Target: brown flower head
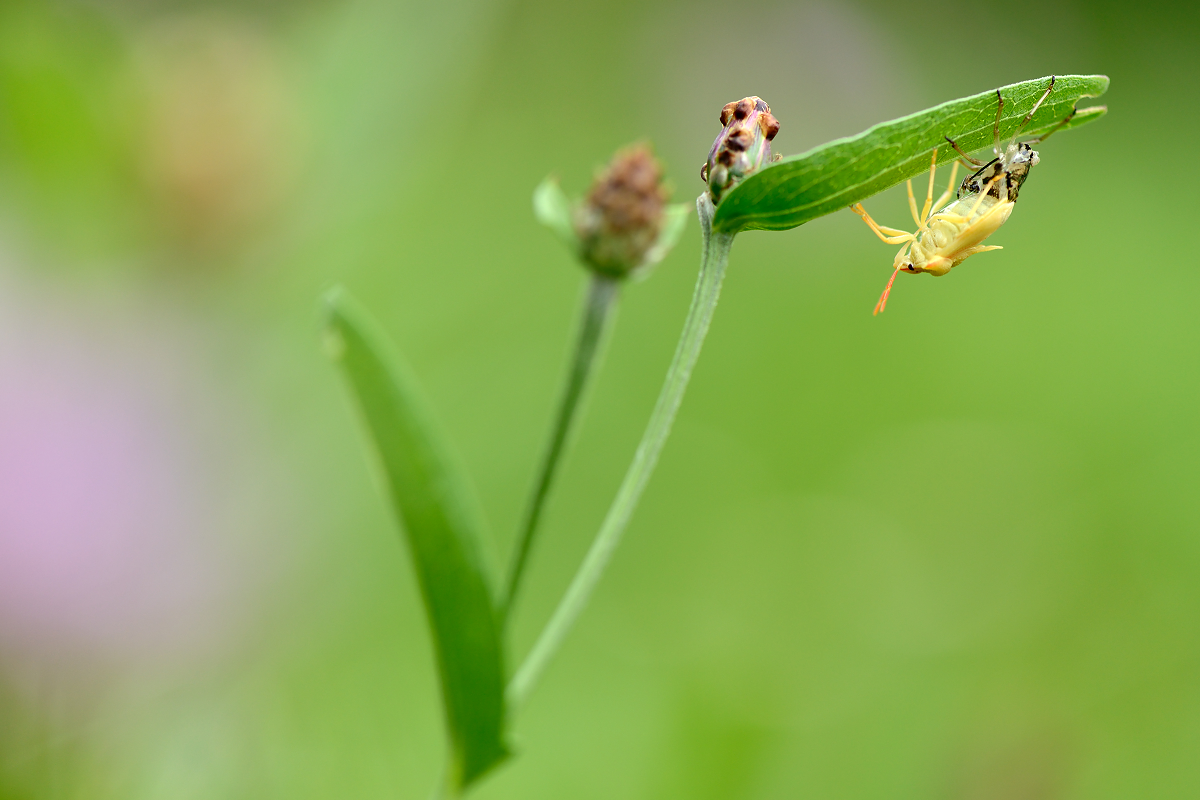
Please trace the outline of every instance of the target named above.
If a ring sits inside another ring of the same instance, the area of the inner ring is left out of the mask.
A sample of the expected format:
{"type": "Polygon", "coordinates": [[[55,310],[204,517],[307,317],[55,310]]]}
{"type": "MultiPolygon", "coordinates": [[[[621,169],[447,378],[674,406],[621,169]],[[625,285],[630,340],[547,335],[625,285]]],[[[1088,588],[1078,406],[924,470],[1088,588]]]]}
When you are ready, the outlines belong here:
{"type": "Polygon", "coordinates": [[[636,145],[619,152],[597,177],[584,200],[577,208],[573,219],[582,257],[597,272],[616,277],[623,277],[644,264],[659,237],[669,193],[663,184],[661,167],[645,145],[636,145]]]}

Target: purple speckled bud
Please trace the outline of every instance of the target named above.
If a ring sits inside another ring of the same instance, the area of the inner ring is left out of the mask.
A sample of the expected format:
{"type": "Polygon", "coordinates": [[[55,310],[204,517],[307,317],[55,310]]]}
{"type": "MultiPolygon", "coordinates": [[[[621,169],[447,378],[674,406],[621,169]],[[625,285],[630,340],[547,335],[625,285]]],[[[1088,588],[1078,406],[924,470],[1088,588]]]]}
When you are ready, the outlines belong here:
{"type": "Polygon", "coordinates": [[[750,174],[771,162],[771,141],[779,130],[779,123],[771,113],[769,105],[756,95],[728,104],[722,109],[720,119],[723,129],[714,142],[700,176],[708,183],[708,190],[714,206],[719,202],[724,193],[750,174]]]}

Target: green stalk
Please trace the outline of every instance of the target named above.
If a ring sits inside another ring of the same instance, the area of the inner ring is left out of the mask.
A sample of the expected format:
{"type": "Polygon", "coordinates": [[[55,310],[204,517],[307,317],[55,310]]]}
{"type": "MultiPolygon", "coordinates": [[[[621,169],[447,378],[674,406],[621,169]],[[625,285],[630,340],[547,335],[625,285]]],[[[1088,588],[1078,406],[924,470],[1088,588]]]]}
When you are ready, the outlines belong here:
{"type": "Polygon", "coordinates": [[[696,201],[702,228],[702,248],[701,267],[692,302],[672,361],[655,407],[631,464],[589,551],[550,620],[508,687],[508,702],[511,710],[522,704],[586,604],[616,547],[654,468],[668,435],[714,313],[734,234],[712,231],[713,206],[705,193],[696,201]]]}
{"type": "Polygon", "coordinates": [[[584,313],[571,368],[552,431],[522,526],[500,606],[502,618],[507,619],[520,586],[544,506],[571,432],[586,385],[597,364],[597,356],[615,309],[619,286],[619,280],[593,272],[586,295],[584,313]]]}

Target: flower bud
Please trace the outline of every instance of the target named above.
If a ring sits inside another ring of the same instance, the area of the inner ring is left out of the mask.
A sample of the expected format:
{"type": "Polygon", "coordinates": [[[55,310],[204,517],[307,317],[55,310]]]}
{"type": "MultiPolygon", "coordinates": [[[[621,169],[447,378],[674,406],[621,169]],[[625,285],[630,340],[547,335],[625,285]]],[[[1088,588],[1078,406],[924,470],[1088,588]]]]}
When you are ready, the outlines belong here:
{"type": "Polygon", "coordinates": [[[615,277],[623,277],[649,261],[662,229],[669,192],[663,185],[661,167],[644,145],[636,145],[617,153],[606,169],[598,175],[583,201],[577,207],[573,216],[573,226],[579,241],[581,258],[595,271],[615,277]]]}
{"type": "Polygon", "coordinates": [[[712,146],[708,159],[701,172],[701,176],[708,184],[708,192],[715,206],[725,193],[743,179],[771,161],[771,141],[779,130],[779,123],[770,112],[768,104],[755,95],[728,104],[721,110],[720,121],[724,127],[712,146]]]}

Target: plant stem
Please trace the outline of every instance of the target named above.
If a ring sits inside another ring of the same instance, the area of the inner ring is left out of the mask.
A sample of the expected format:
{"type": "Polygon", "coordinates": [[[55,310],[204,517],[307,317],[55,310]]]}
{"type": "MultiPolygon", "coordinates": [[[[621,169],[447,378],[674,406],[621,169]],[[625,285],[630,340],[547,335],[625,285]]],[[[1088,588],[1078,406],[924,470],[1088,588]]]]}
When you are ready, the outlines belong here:
{"type": "Polygon", "coordinates": [[[713,206],[705,194],[697,202],[702,231],[701,267],[690,308],[672,361],[655,407],[631,464],[589,551],[553,615],[508,687],[508,702],[511,711],[522,704],[586,604],[613,553],[655,466],[668,435],[711,321],[721,286],[734,234],[712,231],[713,206]]]}
{"type": "Polygon", "coordinates": [[[500,606],[502,617],[506,620],[512,608],[524,573],[543,509],[571,432],[587,383],[597,364],[597,357],[616,306],[619,282],[611,277],[593,274],[586,293],[583,317],[570,370],[549,441],[523,522],[500,606]]]}

